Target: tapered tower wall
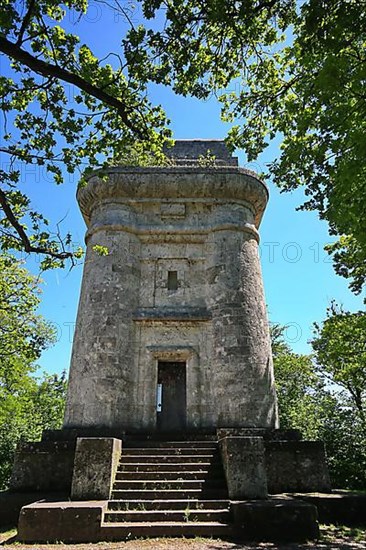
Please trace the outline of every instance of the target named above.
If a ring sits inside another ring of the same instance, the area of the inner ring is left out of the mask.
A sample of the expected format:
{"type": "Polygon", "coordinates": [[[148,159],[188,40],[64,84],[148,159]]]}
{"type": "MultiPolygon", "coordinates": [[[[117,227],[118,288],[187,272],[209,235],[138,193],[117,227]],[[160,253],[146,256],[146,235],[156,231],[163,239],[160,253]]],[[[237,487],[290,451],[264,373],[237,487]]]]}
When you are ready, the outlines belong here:
{"type": "MultiPolygon", "coordinates": [[[[67,406],[64,427],[105,427],[125,431],[154,431],[158,429],[156,403],[159,362],[186,364],[186,430],[213,429],[219,427],[278,427],[277,411],[269,333],[258,252],[258,227],[268,199],[267,189],[255,174],[235,166],[236,162],[226,151],[222,142],[217,145],[218,157],[215,167],[202,167],[195,159],[195,142],[178,143],[176,150],[176,164],[170,167],[133,168],[119,167],[110,169],[107,179],[94,175],[78,193],[78,200],[87,225],[87,250],[72,358],[67,406]],[[99,255],[95,245],[106,247],[109,255],[99,255]],[[174,288],[169,287],[172,275],[177,284],[174,288]]],[[[211,152],[215,154],[215,143],[210,141],[211,152]]]]}

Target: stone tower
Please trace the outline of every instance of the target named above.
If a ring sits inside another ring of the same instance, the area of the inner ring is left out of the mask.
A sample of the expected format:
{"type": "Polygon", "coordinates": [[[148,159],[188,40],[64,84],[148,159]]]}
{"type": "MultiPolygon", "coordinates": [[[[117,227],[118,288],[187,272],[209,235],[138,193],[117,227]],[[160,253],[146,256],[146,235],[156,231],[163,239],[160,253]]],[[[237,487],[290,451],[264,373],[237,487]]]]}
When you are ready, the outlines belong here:
{"type": "Polygon", "coordinates": [[[259,540],[275,540],[285,537],[293,541],[319,537],[316,508],[310,503],[289,497],[288,493],[330,491],[323,444],[318,441],[302,441],[298,430],[279,430],[277,424],[277,412],[269,334],[258,253],[258,228],[269,196],[266,188],[256,175],[238,167],[221,141],[178,141],[170,152],[175,161],[167,167],[111,167],[105,179],[96,173],[78,193],[78,200],[87,225],[87,252],[74,343],[65,424],[62,430],[45,430],[39,442],[19,442],[9,488],[14,492],[30,492],[23,502],[37,501],[22,508],[19,516],[18,537],[25,542],[53,541],[80,542],[123,540],[145,536],[220,536],[259,540]],[[97,246],[107,247],[108,255],[99,255],[97,246]],[[51,501],[44,500],[44,492],[53,494],[51,501]],[[207,151],[216,158],[208,163],[207,151]]]}
{"type": "Polygon", "coordinates": [[[107,180],[95,174],[90,178],[86,187],[79,189],[77,198],[88,229],[86,235],[87,249],[73,349],[67,407],[64,428],[94,428],[136,432],[213,430],[220,427],[276,428],[278,423],[271,351],[258,249],[258,230],[268,198],[268,190],[256,174],[239,167],[237,159],[230,156],[223,141],[190,140],[176,142],[169,154],[173,159],[171,167],[117,167],[109,169],[107,180]],[[107,247],[108,255],[99,255],[96,246],[107,247]],[[216,157],[214,163],[206,161],[208,151],[216,157]]]}

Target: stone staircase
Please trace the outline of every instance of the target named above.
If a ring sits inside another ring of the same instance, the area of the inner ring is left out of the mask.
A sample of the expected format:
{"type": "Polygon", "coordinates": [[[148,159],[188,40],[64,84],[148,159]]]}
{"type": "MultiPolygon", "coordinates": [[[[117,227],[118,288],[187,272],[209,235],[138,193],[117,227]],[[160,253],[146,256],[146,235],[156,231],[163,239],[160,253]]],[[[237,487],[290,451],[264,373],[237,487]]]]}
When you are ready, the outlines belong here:
{"type": "Polygon", "coordinates": [[[112,496],[102,523],[102,530],[107,540],[143,537],[160,537],[229,536],[234,532],[230,521],[229,504],[225,479],[217,442],[212,440],[192,441],[157,441],[146,440],[130,442],[123,450],[113,487],[112,496]]]}

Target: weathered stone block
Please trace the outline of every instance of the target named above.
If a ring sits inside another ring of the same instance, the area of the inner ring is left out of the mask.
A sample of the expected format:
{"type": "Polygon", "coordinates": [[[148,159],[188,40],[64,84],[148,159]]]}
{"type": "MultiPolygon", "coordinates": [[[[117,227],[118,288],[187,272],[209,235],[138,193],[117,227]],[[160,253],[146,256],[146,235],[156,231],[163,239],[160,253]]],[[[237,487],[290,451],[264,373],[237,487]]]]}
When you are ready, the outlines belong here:
{"type": "Polygon", "coordinates": [[[299,501],[288,499],[271,499],[263,501],[252,501],[232,503],[231,508],[234,523],[239,529],[239,535],[242,539],[262,541],[269,540],[299,541],[319,538],[319,532],[316,507],[299,501]]]}
{"type": "Polygon", "coordinates": [[[233,500],[248,499],[262,499],[267,497],[267,483],[265,463],[263,438],[259,437],[224,437],[220,442],[220,447],[223,464],[228,488],[229,498],[233,500]]]}
{"type": "Polygon", "coordinates": [[[366,526],[366,493],[342,491],[334,491],[330,494],[318,493],[307,493],[303,494],[299,493],[292,495],[295,497],[303,500],[308,503],[315,505],[318,511],[318,518],[321,523],[330,524],[339,524],[351,526],[366,526]]]}
{"type": "Polygon", "coordinates": [[[121,440],[113,438],[78,438],[76,448],[72,481],[71,496],[72,500],[98,500],[109,499],[116,470],[120,459],[122,444],[121,440]]]}
{"type": "Polygon", "coordinates": [[[200,156],[204,158],[208,155],[213,157],[215,161],[215,165],[223,164],[236,166],[238,165],[238,161],[237,157],[232,157],[229,152],[224,142],[220,140],[198,139],[196,140],[176,140],[173,148],[165,148],[164,150],[167,156],[171,157],[176,164],[188,164],[193,163],[199,165],[200,156]]]}
{"type": "Polygon", "coordinates": [[[14,464],[9,488],[13,491],[40,491],[47,492],[62,491],[69,492],[71,485],[72,473],[74,460],[75,442],[69,441],[43,441],[34,443],[24,442],[19,443],[15,454],[14,464]]]}
{"type": "Polygon", "coordinates": [[[25,542],[54,542],[58,541],[69,542],[83,542],[96,541],[100,540],[100,530],[103,513],[107,506],[107,502],[38,502],[22,508],[19,518],[18,531],[18,539],[25,542]]]}
{"type": "Polygon", "coordinates": [[[328,492],[331,490],[330,480],[326,462],[324,444],[319,441],[268,441],[266,444],[266,458],[268,485],[268,489],[271,494],[287,492],[311,492],[315,491],[328,492]]]}

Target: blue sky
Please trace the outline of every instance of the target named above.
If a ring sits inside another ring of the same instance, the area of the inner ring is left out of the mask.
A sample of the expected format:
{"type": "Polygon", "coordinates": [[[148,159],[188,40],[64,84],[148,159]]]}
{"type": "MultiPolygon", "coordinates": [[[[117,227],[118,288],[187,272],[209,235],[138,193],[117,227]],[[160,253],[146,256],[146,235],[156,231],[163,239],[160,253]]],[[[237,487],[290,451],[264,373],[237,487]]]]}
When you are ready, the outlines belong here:
{"type": "MultiPolygon", "coordinates": [[[[322,320],[332,299],[350,310],[362,309],[362,298],[354,296],[347,288],[347,281],[335,275],[330,259],[323,249],[324,244],[330,242],[326,224],[320,221],[315,212],[295,212],[296,207],[303,202],[302,190],[289,194],[281,194],[269,181],[270,199],[260,230],[261,238],[260,248],[267,305],[271,321],[287,325],[286,338],[295,351],[305,354],[311,350],[308,341],[311,336],[313,322],[322,320]]],[[[48,319],[55,323],[58,329],[58,340],[56,345],[44,353],[39,362],[42,369],[51,372],[59,372],[69,368],[73,329],[75,321],[82,274],[82,265],[69,271],[57,270],[43,274],[43,299],[40,311],[48,319]]],[[[32,197],[34,207],[40,210],[54,223],[62,219],[61,229],[65,233],[70,231],[75,242],[83,243],[85,227],[75,199],[77,177],[67,174],[65,183],[58,187],[52,184],[45,171],[37,167],[25,167],[22,173],[24,187],[32,197]]],[[[228,127],[220,121],[218,105],[214,97],[205,102],[174,96],[169,90],[156,86],[151,86],[151,101],[162,104],[171,120],[175,138],[224,138],[228,127]]],[[[95,53],[101,56],[118,49],[124,30],[124,25],[120,18],[110,10],[99,5],[91,8],[88,16],[81,19],[74,30],[85,41],[90,43],[95,53]]],[[[259,172],[278,154],[278,143],[273,143],[257,162],[248,164],[243,152],[237,152],[241,165],[259,172]]],[[[32,260],[33,270],[37,271],[37,261],[32,260]]],[[[70,28],[76,19],[69,17],[70,28]]],[[[138,20],[138,13],[133,16],[138,20]]]]}

